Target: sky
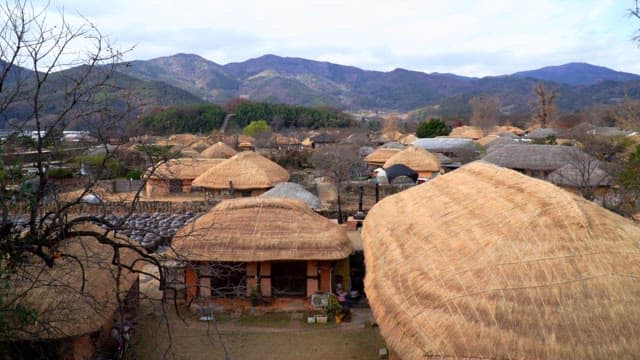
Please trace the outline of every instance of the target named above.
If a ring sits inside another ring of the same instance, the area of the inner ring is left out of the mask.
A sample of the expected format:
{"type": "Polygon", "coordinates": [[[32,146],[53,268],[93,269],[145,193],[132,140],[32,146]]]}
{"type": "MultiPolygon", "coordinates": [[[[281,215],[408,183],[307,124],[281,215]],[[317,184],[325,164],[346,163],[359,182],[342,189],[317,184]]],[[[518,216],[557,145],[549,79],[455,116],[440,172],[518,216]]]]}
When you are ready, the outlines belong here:
{"type": "Polygon", "coordinates": [[[633,0],[423,0],[419,1],[329,0],[255,1],[241,0],[50,0],[49,4],[50,20],[63,10],[68,20],[77,21],[81,15],[96,25],[111,42],[122,49],[134,47],[126,56],[126,60],[144,60],[181,53],[193,53],[220,64],[243,61],[266,54],[310,59],[354,66],[367,70],[389,71],[398,68],[427,72],[453,73],[468,76],[483,76],[500,75],[573,62],[586,62],[618,70],[640,74],[640,48],[632,41],[640,26],[640,20],[628,16],[628,9],[634,4],[633,0]]]}

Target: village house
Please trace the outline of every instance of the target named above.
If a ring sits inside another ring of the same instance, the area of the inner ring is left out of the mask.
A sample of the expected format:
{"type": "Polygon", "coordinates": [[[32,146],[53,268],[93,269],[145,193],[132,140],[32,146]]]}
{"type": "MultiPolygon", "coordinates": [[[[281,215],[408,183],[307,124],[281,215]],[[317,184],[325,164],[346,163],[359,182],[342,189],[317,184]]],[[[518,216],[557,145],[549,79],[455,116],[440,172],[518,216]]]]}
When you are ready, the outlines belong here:
{"type": "Polygon", "coordinates": [[[390,359],[455,358],[512,359],[623,358],[640,353],[637,337],[640,320],[640,228],[633,222],[547,182],[478,160],[429,182],[384,199],[372,208],[365,219],[362,232],[366,268],[365,289],[376,321],[391,353],[390,359]]]}
{"type": "Polygon", "coordinates": [[[521,172],[527,175],[539,178],[544,179],[553,172],[566,165],[571,164],[577,165],[596,162],[596,160],[576,147],[559,145],[519,144],[505,145],[489,152],[483,159],[484,161],[521,172]]]}
{"type": "Polygon", "coordinates": [[[457,138],[465,138],[475,140],[477,140],[484,137],[484,132],[480,127],[474,126],[463,125],[452,129],[448,137],[457,138]]]}
{"type": "Polygon", "coordinates": [[[413,146],[418,146],[432,153],[440,153],[456,161],[466,160],[465,161],[476,159],[479,153],[479,146],[473,140],[465,138],[439,137],[434,138],[421,138],[413,142],[413,146]]]}
{"type": "Polygon", "coordinates": [[[419,147],[411,146],[393,155],[384,163],[383,168],[387,169],[392,166],[398,164],[402,164],[408,167],[418,173],[418,178],[422,180],[428,180],[440,174],[441,170],[441,163],[437,156],[419,147]]]}
{"type": "Polygon", "coordinates": [[[366,163],[369,170],[374,170],[374,169],[382,167],[387,160],[401,151],[400,149],[394,148],[378,148],[364,158],[364,162],[366,163]]]}
{"type": "Polygon", "coordinates": [[[233,148],[224,143],[219,141],[203,150],[199,155],[204,158],[219,159],[225,159],[229,158],[233,156],[237,153],[233,148]]]}
{"type": "Polygon", "coordinates": [[[257,196],[272,188],[279,183],[289,180],[289,172],[274,162],[257,153],[249,151],[239,153],[228,159],[224,160],[217,165],[202,173],[193,181],[192,185],[199,187],[205,192],[205,197],[210,199],[221,200],[227,198],[257,196]]]}
{"type": "MultiPolygon", "coordinates": [[[[112,264],[114,252],[112,247],[100,244],[95,238],[87,236],[64,240],[58,249],[63,256],[55,260],[54,266],[50,267],[35,257],[27,261],[7,279],[12,284],[2,292],[7,296],[2,300],[5,304],[16,302],[33,311],[34,319],[29,323],[2,334],[3,349],[10,351],[9,358],[26,359],[49,358],[54,354],[60,359],[91,359],[98,348],[112,340],[111,327],[118,321],[119,315],[125,315],[126,307],[135,308],[138,296],[138,274],[112,264]],[[118,297],[126,301],[119,304],[118,297]]],[[[121,248],[119,252],[119,261],[128,266],[134,266],[138,255],[132,250],[121,248]]],[[[105,231],[94,226],[84,225],[73,230],[104,233],[105,231]]]]}
{"type": "Polygon", "coordinates": [[[185,265],[178,277],[183,276],[186,291],[177,295],[188,300],[196,298],[205,299],[212,297],[236,297],[245,298],[259,292],[262,297],[308,297],[317,292],[331,292],[335,286],[335,276],[339,273],[348,278],[348,258],[353,248],[344,228],[316,213],[300,200],[266,197],[225,200],[197,220],[178,231],[173,240],[173,247],[178,257],[185,265]]]}
{"type": "Polygon", "coordinates": [[[151,168],[146,176],[145,193],[149,198],[169,195],[179,193],[191,193],[193,180],[206,171],[223,161],[223,159],[184,158],[179,159],[172,159],[158,165],[155,169],[151,168]]]}
{"type": "Polygon", "coordinates": [[[261,197],[274,197],[296,199],[302,201],[313,210],[319,210],[322,206],[322,202],[317,196],[307,190],[300,184],[289,182],[284,182],[276,185],[276,186],[262,194],[261,197]]]}

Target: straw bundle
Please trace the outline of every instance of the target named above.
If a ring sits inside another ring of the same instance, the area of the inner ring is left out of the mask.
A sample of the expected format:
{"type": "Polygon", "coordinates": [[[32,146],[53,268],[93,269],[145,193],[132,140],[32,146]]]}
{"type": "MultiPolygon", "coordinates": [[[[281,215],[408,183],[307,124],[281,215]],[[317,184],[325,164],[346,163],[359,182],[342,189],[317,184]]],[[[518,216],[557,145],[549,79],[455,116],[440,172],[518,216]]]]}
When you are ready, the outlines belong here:
{"type": "Polygon", "coordinates": [[[394,155],[400,152],[402,150],[395,148],[378,148],[372,153],[368,155],[364,158],[364,161],[369,164],[376,165],[382,165],[390,158],[394,155]]]}
{"type": "Polygon", "coordinates": [[[383,167],[386,169],[395,164],[402,164],[407,166],[415,171],[420,172],[427,171],[436,172],[440,171],[441,165],[440,160],[433,154],[421,148],[415,146],[411,146],[393,155],[385,162],[383,167]]]}
{"type": "Polygon", "coordinates": [[[478,127],[474,126],[469,126],[463,125],[465,126],[460,126],[455,128],[450,132],[449,137],[474,139],[475,140],[482,138],[484,134],[483,130],[478,127]]]}
{"type": "Polygon", "coordinates": [[[403,359],[421,359],[427,356],[471,358],[548,359],[624,358],[640,353],[640,261],[640,230],[634,223],[549,183],[483,162],[475,162],[429,182],[384,199],[369,212],[362,231],[367,271],[365,282],[368,299],[387,344],[403,359]]]}
{"type": "Polygon", "coordinates": [[[235,189],[243,190],[250,189],[259,189],[270,188],[281,182],[286,182],[289,178],[289,173],[283,168],[274,162],[254,152],[249,151],[239,153],[215,166],[197,177],[193,182],[193,186],[215,189],[224,189],[229,188],[229,181],[232,181],[235,189]]]}
{"type": "Polygon", "coordinates": [[[158,166],[153,173],[148,178],[163,179],[194,179],[214,166],[225,160],[223,159],[205,159],[182,158],[178,159],[171,159],[158,166]]]}
{"type": "Polygon", "coordinates": [[[193,261],[255,261],[278,260],[334,260],[346,258],[352,251],[352,246],[344,228],[317,214],[300,200],[264,197],[231,199],[223,201],[206,214],[177,232],[173,240],[173,245],[177,253],[184,258],[193,261]]]}
{"type": "Polygon", "coordinates": [[[203,150],[200,155],[206,158],[213,158],[226,159],[231,157],[235,155],[236,151],[232,148],[226,144],[222,142],[218,142],[203,150]]]}
{"type": "MultiPolygon", "coordinates": [[[[62,253],[77,257],[83,268],[73,258],[63,257],[56,260],[54,266],[50,268],[40,260],[35,258],[12,274],[9,280],[12,284],[9,288],[8,301],[15,299],[20,303],[35,311],[37,315],[36,321],[30,325],[6,335],[8,339],[23,340],[59,339],[87,334],[96,331],[109,322],[117,307],[117,295],[124,296],[138,278],[136,274],[122,268],[119,290],[115,281],[118,271],[117,267],[111,264],[114,253],[112,248],[101,244],[92,237],[80,237],[66,240],[59,248],[62,253]]],[[[120,262],[132,266],[138,257],[132,250],[120,249],[120,262]]],[[[100,233],[105,231],[94,226],[85,226],[77,230],[94,231],[100,233]]]]}

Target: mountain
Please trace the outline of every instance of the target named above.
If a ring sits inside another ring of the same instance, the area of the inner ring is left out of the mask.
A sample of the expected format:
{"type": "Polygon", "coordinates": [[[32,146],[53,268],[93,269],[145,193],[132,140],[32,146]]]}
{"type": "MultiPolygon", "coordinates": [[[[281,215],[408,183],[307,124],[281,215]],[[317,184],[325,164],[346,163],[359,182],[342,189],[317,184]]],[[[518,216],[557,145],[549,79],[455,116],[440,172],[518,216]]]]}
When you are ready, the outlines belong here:
{"type": "Polygon", "coordinates": [[[434,106],[449,114],[463,114],[469,111],[468,101],[472,96],[485,95],[498,96],[502,104],[517,112],[528,112],[530,103],[534,100],[533,88],[540,80],[560,91],[559,103],[565,111],[578,110],[596,103],[608,103],[640,90],[640,76],[616,71],[598,66],[576,63],[500,76],[477,78],[466,77],[453,74],[427,73],[402,69],[386,72],[365,70],[355,67],[293,57],[266,55],[245,61],[220,65],[196,55],[178,54],[146,61],[136,61],[126,64],[125,73],[140,79],[162,81],[190,92],[210,101],[221,103],[233,97],[243,97],[254,100],[313,106],[329,106],[352,110],[365,109],[378,109],[406,111],[427,106],[434,106]]]}
{"type": "Polygon", "coordinates": [[[550,66],[528,71],[517,72],[511,75],[520,78],[530,78],[539,80],[571,85],[591,85],[605,81],[616,81],[623,82],[636,80],[640,80],[640,76],[635,74],[615,71],[605,67],[592,65],[587,63],[569,63],[564,65],[554,66],[550,66]]]}

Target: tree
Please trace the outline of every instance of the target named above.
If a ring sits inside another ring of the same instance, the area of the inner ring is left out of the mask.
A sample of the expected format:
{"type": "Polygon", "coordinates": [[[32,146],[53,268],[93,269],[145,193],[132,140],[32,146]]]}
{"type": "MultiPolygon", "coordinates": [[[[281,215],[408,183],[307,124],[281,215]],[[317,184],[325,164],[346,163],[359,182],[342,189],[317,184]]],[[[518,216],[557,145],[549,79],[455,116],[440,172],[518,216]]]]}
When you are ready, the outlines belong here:
{"type": "Polygon", "coordinates": [[[254,137],[258,135],[259,133],[264,132],[270,131],[271,129],[268,123],[264,120],[254,120],[256,121],[251,121],[251,123],[246,126],[243,130],[243,134],[245,135],[254,137]]]}
{"type": "Polygon", "coordinates": [[[422,122],[418,127],[415,135],[419,138],[431,138],[439,136],[445,136],[449,134],[451,130],[441,119],[432,118],[428,121],[422,122]]]}
{"type": "Polygon", "coordinates": [[[637,212],[640,199],[640,145],[637,145],[634,150],[622,164],[617,180],[620,186],[621,210],[629,215],[633,215],[637,212]]]}
{"type": "Polygon", "coordinates": [[[501,116],[500,109],[500,100],[496,97],[474,97],[469,100],[469,103],[472,110],[472,114],[470,120],[470,124],[478,127],[483,130],[485,134],[492,128],[498,124],[501,116]]]}
{"type": "Polygon", "coordinates": [[[322,148],[313,153],[310,160],[312,164],[319,174],[329,177],[336,186],[337,198],[338,222],[342,223],[343,219],[341,199],[342,199],[342,194],[346,185],[349,181],[354,170],[358,169],[362,161],[359,156],[356,148],[346,147],[339,147],[334,145],[326,148],[322,148]]]}
{"type": "Polygon", "coordinates": [[[542,83],[538,83],[534,88],[536,99],[532,106],[533,112],[532,122],[535,124],[539,124],[542,128],[547,128],[556,121],[557,113],[557,108],[554,102],[556,100],[558,93],[556,89],[552,89],[550,90],[546,89],[542,83]]]}
{"type": "MultiPolygon", "coordinates": [[[[34,134],[33,157],[36,178],[31,177],[22,169],[25,153],[3,154],[4,141],[0,145],[0,166],[0,285],[0,338],[11,341],[17,330],[25,330],[28,325],[46,326],[46,320],[37,308],[31,308],[24,300],[36,286],[54,287],[54,283],[42,283],[43,277],[25,278],[35,266],[43,273],[66,264],[81,275],[77,284],[67,285],[66,291],[83,295],[85,287],[84,277],[92,260],[67,250],[66,244],[73,239],[82,239],[81,246],[92,240],[111,250],[110,265],[116,270],[111,274],[119,290],[123,274],[128,271],[146,273],[164,283],[164,273],[157,258],[149,253],[136,242],[118,234],[136,207],[140,192],[136,193],[133,201],[114,204],[114,208],[107,208],[105,204],[96,205],[93,211],[81,210],[86,196],[98,190],[98,181],[119,148],[108,145],[107,139],[122,135],[126,125],[130,131],[132,103],[126,97],[119,100],[128,104],[123,111],[118,111],[103,97],[105,90],[117,87],[113,80],[123,52],[112,47],[93,24],[86,20],[80,23],[66,19],[63,14],[52,24],[45,9],[39,8],[25,0],[0,4],[0,119],[16,108],[27,109],[6,125],[16,134],[34,134]],[[106,154],[97,163],[97,173],[81,178],[76,192],[66,194],[53,182],[52,175],[58,171],[51,158],[58,155],[63,163],[71,159],[64,144],[53,140],[72,123],[85,123],[106,154]],[[145,263],[158,269],[158,275],[140,270],[145,263]],[[115,219],[107,217],[116,207],[125,215],[115,219]],[[134,254],[135,262],[125,261],[125,253],[134,254]],[[33,281],[25,287],[17,285],[19,281],[33,281]],[[10,163],[3,161],[12,157],[16,159],[10,163]],[[49,111],[54,104],[56,112],[49,111]]],[[[111,294],[120,307],[124,300],[117,291],[111,294]]],[[[148,153],[150,165],[159,160],[148,153]]]]}

